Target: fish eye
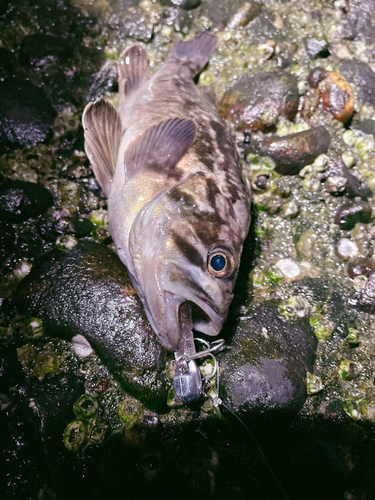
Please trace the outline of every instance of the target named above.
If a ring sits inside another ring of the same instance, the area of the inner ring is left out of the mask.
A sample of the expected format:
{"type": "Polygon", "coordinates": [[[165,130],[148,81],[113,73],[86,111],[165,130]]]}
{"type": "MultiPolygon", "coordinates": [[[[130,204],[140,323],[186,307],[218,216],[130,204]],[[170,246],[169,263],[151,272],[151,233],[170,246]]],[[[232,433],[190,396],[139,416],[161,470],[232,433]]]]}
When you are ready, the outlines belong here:
{"type": "Polygon", "coordinates": [[[207,264],[209,273],[218,278],[225,279],[231,277],[235,269],[235,260],[232,251],[228,248],[224,246],[215,246],[209,251],[207,264]]]}

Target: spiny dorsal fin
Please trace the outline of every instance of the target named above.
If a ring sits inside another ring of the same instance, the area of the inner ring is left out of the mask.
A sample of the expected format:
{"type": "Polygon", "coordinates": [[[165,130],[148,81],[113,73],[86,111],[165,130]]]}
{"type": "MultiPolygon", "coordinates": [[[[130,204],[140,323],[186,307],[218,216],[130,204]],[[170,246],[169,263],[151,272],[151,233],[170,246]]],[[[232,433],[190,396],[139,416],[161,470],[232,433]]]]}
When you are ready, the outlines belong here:
{"type": "Polygon", "coordinates": [[[144,171],[153,171],[167,176],[173,168],[180,160],[193,143],[196,135],[196,125],[192,120],[188,120],[177,118],[173,118],[162,122],[155,126],[149,129],[133,142],[125,154],[124,160],[126,171],[126,179],[129,179],[139,172],[144,171]]]}
{"type": "Polygon", "coordinates": [[[143,82],[147,80],[147,75],[149,63],[146,53],[143,49],[137,46],[132,46],[123,52],[119,59],[117,68],[118,72],[119,96],[119,102],[121,103],[124,98],[129,96],[131,93],[139,88],[143,82]]]}
{"type": "Polygon", "coordinates": [[[216,36],[204,31],[202,31],[197,34],[195,38],[189,41],[178,41],[174,43],[170,56],[171,59],[174,59],[181,63],[188,65],[191,70],[192,76],[197,75],[206,65],[217,46],[218,37],[216,36]]]}
{"type": "Polygon", "coordinates": [[[110,186],[116,167],[119,146],[124,133],[119,115],[113,106],[102,97],[96,101],[89,103],[85,108],[82,119],[85,141],[85,150],[93,169],[95,175],[105,194],[109,197],[110,186]]]}

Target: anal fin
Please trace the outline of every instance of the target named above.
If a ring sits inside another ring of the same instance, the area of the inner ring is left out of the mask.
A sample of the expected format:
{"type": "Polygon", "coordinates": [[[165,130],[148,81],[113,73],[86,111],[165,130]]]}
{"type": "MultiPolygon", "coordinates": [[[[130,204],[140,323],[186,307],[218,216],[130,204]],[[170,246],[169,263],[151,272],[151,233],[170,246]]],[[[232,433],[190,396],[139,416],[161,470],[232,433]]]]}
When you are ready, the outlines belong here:
{"type": "Polygon", "coordinates": [[[137,46],[132,46],[124,51],[119,58],[117,69],[118,73],[119,97],[119,103],[121,104],[122,100],[140,87],[143,82],[147,80],[147,75],[149,63],[146,53],[143,49],[137,46]]]}
{"type": "Polygon", "coordinates": [[[196,135],[196,124],[191,120],[176,118],[171,118],[160,123],[149,129],[132,143],[125,154],[124,160],[126,171],[126,178],[129,179],[139,172],[145,171],[156,172],[167,177],[173,168],[181,159],[194,142],[196,135]]]}
{"type": "Polygon", "coordinates": [[[96,101],[88,104],[84,111],[82,119],[85,141],[85,150],[91,164],[96,177],[106,195],[109,196],[111,182],[116,168],[117,158],[119,148],[124,132],[122,126],[121,120],[115,108],[102,97],[96,101]]]}

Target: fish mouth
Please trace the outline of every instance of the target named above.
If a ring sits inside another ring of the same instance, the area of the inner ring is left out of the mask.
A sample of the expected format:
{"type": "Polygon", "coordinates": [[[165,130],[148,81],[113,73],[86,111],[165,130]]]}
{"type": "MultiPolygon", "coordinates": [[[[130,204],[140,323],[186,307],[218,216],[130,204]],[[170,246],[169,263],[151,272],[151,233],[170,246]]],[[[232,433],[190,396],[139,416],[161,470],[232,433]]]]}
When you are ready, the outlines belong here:
{"type": "MultiPolygon", "coordinates": [[[[165,326],[164,333],[173,351],[178,350],[182,335],[187,326],[180,321],[190,324],[191,328],[198,332],[211,336],[215,336],[219,334],[226,317],[225,313],[221,311],[216,304],[220,304],[221,300],[214,301],[204,289],[198,285],[196,281],[184,273],[184,269],[179,269],[175,264],[169,263],[165,268],[160,278],[164,297],[163,298],[165,309],[165,326]],[[190,321],[186,318],[182,319],[180,314],[181,306],[186,302],[190,303],[191,313],[190,321]]],[[[163,333],[159,329],[159,337],[163,337],[163,333]]],[[[227,299],[232,300],[232,296],[227,299]]]]}

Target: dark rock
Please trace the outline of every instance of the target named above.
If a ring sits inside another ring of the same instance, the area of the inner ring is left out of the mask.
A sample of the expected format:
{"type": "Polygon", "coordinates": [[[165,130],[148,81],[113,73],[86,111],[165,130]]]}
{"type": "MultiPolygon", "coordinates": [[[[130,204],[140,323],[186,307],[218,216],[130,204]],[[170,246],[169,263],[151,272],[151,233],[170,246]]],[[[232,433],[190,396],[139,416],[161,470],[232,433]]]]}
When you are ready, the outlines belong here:
{"type": "Polygon", "coordinates": [[[188,12],[181,12],[176,15],[176,16],[174,20],[174,27],[177,32],[186,33],[188,33],[191,27],[193,22],[192,18],[188,12]]]}
{"type": "Polygon", "coordinates": [[[276,57],[277,65],[279,68],[284,69],[292,65],[293,64],[293,60],[292,59],[289,55],[285,54],[282,56],[280,55],[276,57]]]}
{"type": "Polygon", "coordinates": [[[100,97],[110,92],[118,92],[117,74],[117,70],[116,66],[111,62],[107,62],[92,78],[91,86],[86,97],[86,103],[96,100],[100,97]]]}
{"type": "Polygon", "coordinates": [[[330,55],[328,48],[328,43],[324,40],[319,40],[315,38],[309,37],[304,38],[304,42],[306,53],[309,59],[324,58],[330,55]]]}
{"type": "Polygon", "coordinates": [[[268,14],[264,15],[261,15],[257,17],[248,24],[246,30],[248,34],[250,41],[257,44],[262,43],[268,40],[271,40],[277,43],[284,41],[285,37],[280,30],[276,28],[268,19],[268,14]]]}
{"type": "Polygon", "coordinates": [[[14,73],[17,62],[13,53],[9,50],[3,47],[0,47],[0,73],[3,79],[6,79],[14,76],[14,73]]]}
{"type": "Polygon", "coordinates": [[[179,7],[184,10],[189,10],[197,8],[201,3],[201,0],[171,0],[171,3],[174,5],[179,7]]]}
{"type": "Polygon", "coordinates": [[[374,271],[375,267],[375,261],[370,258],[363,259],[349,262],[347,266],[347,273],[350,278],[353,279],[357,276],[363,275],[367,277],[374,271]]]}
{"type": "Polygon", "coordinates": [[[370,204],[362,201],[362,202],[355,203],[345,204],[340,207],[336,213],[334,220],[335,224],[339,225],[340,229],[347,230],[351,230],[355,226],[357,222],[368,223],[371,221],[372,208],[371,208],[370,204]]]}
{"type": "Polygon", "coordinates": [[[88,219],[79,215],[74,217],[66,218],[60,218],[56,223],[54,227],[54,231],[59,234],[73,234],[79,238],[84,237],[91,236],[96,226],[88,219]]]}
{"type": "Polygon", "coordinates": [[[53,204],[53,198],[51,193],[45,187],[40,184],[17,180],[5,179],[0,182],[0,218],[5,221],[14,223],[24,221],[43,213],[53,204]]]}
{"type": "Polygon", "coordinates": [[[310,12],[311,19],[314,21],[320,22],[322,17],[322,12],[321,14],[320,10],[314,10],[310,12]]]}
{"type": "MultiPolygon", "coordinates": [[[[22,499],[37,498],[42,485],[47,484],[61,492],[62,488],[73,497],[78,486],[91,459],[85,460],[85,464],[78,460],[64,448],[62,437],[66,426],[72,419],[73,415],[72,408],[75,401],[84,391],[83,376],[62,373],[60,374],[47,374],[41,381],[34,377],[26,381],[18,387],[19,393],[5,413],[6,435],[3,440],[4,450],[1,457],[8,478],[6,491],[3,498],[17,498],[22,499]]],[[[53,494],[44,498],[55,498],[53,494]]],[[[67,498],[64,493],[63,498],[67,498]]]]}
{"type": "Polygon", "coordinates": [[[43,141],[47,138],[54,120],[56,116],[56,112],[53,108],[42,90],[34,86],[30,81],[26,81],[10,78],[0,83],[0,114],[2,118],[0,122],[0,155],[4,153],[10,147],[29,147],[43,141]]]}
{"type": "Polygon", "coordinates": [[[255,2],[248,2],[245,6],[243,0],[222,0],[219,2],[215,1],[203,3],[200,10],[201,15],[205,15],[211,20],[213,29],[214,28],[224,29],[229,24],[234,21],[237,27],[245,25],[261,13],[261,5],[255,2]]]}
{"type": "Polygon", "coordinates": [[[39,66],[40,64],[44,64],[44,59],[47,58],[53,59],[55,63],[58,62],[62,64],[66,63],[73,54],[73,48],[69,39],[43,34],[36,34],[27,36],[22,40],[19,53],[19,59],[22,66],[39,66]]]}
{"type": "Polygon", "coordinates": [[[129,38],[133,38],[140,41],[146,42],[146,43],[150,41],[153,35],[153,25],[149,22],[145,21],[145,18],[140,13],[129,11],[127,8],[114,13],[109,20],[109,26],[118,33],[121,39],[129,38]]]}
{"type": "Polygon", "coordinates": [[[354,110],[354,93],[348,81],[339,73],[332,71],[326,71],[326,77],[319,84],[319,89],[321,94],[324,111],[331,113],[335,119],[345,123],[351,118],[354,110]]]}
{"type": "Polygon", "coordinates": [[[357,59],[347,59],[342,63],[340,72],[348,81],[353,83],[356,87],[357,98],[360,103],[369,103],[375,106],[375,74],[372,70],[369,65],[357,59]]]}
{"type": "Polygon", "coordinates": [[[368,275],[368,279],[364,287],[361,291],[353,293],[349,299],[349,305],[355,308],[368,313],[373,314],[375,313],[375,270],[372,270],[368,275]]]}
{"type": "Polygon", "coordinates": [[[312,163],[319,155],[327,152],[330,142],[330,135],[325,127],[319,126],[297,133],[285,136],[273,136],[260,142],[252,142],[246,153],[253,152],[262,156],[267,156],[273,159],[276,164],[276,171],[285,175],[293,175],[299,172],[305,166],[312,163]]]}
{"type": "Polygon", "coordinates": [[[326,78],[327,72],[324,68],[319,67],[315,67],[317,68],[312,69],[307,77],[307,81],[311,88],[318,88],[319,84],[322,80],[326,78]]]}
{"type": "Polygon", "coordinates": [[[321,176],[321,180],[327,180],[328,177],[335,178],[339,178],[340,177],[346,179],[345,187],[341,192],[345,192],[351,199],[359,195],[362,199],[366,199],[372,195],[372,191],[366,186],[361,183],[350,171],[346,166],[341,157],[333,159],[330,163],[329,167],[321,176]]]}
{"type": "Polygon", "coordinates": [[[247,74],[243,77],[229,90],[224,95],[220,105],[220,112],[227,119],[233,122],[237,130],[263,130],[268,127],[274,125],[279,115],[284,116],[291,120],[294,118],[298,109],[299,100],[299,96],[296,77],[280,69],[275,71],[257,74],[255,75],[247,74]]]}
{"type": "Polygon", "coordinates": [[[367,43],[373,43],[375,35],[375,27],[372,22],[370,16],[375,9],[375,4],[374,0],[347,0],[345,3],[345,17],[342,24],[342,30],[341,37],[353,40],[357,38],[365,38],[367,43]]]}
{"type": "Polygon", "coordinates": [[[351,128],[352,129],[359,135],[365,135],[370,134],[374,136],[375,138],[375,120],[369,119],[363,119],[363,120],[352,125],[351,128]]]}
{"type": "Polygon", "coordinates": [[[16,237],[15,236],[15,230],[11,224],[7,223],[3,220],[0,220],[0,265],[3,265],[6,260],[13,254],[16,237]]]}
{"type": "MultiPolygon", "coordinates": [[[[140,2],[140,0],[109,0],[109,3],[113,10],[114,11],[123,10],[121,9],[137,6],[140,2]]],[[[165,0],[163,1],[167,1],[169,0],[165,0]]]]}
{"type": "Polygon", "coordinates": [[[80,241],[70,252],[52,251],[35,264],[31,272],[20,284],[17,294],[17,303],[20,309],[28,315],[41,318],[47,334],[70,339],[79,333],[86,338],[100,357],[127,391],[149,406],[165,408],[168,389],[165,374],[166,351],[162,347],[149,324],[139,297],[132,286],[125,267],[114,252],[91,241],[80,241]]]}
{"type": "Polygon", "coordinates": [[[9,0],[0,0],[0,16],[4,15],[7,11],[9,3],[9,0]]]}
{"type": "Polygon", "coordinates": [[[322,98],[323,106],[324,111],[331,113],[336,119],[344,123],[348,121],[352,115],[354,110],[354,93],[349,83],[342,74],[332,71],[328,71],[322,68],[318,67],[310,71],[307,81],[312,89],[306,92],[304,99],[304,117],[311,118],[312,110],[317,107],[320,97],[322,98]]]}
{"type": "Polygon", "coordinates": [[[223,398],[224,404],[230,407],[236,414],[240,414],[247,419],[258,419],[269,423],[270,419],[280,423],[284,418],[291,419],[298,413],[306,398],[306,373],[313,370],[317,340],[306,318],[294,323],[289,322],[279,314],[276,308],[268,305],[254,311],[249,319],[243,320],[239,323],[231,343],[231,349],[220,356],[220,362],[224,391],[223,398]]]}

